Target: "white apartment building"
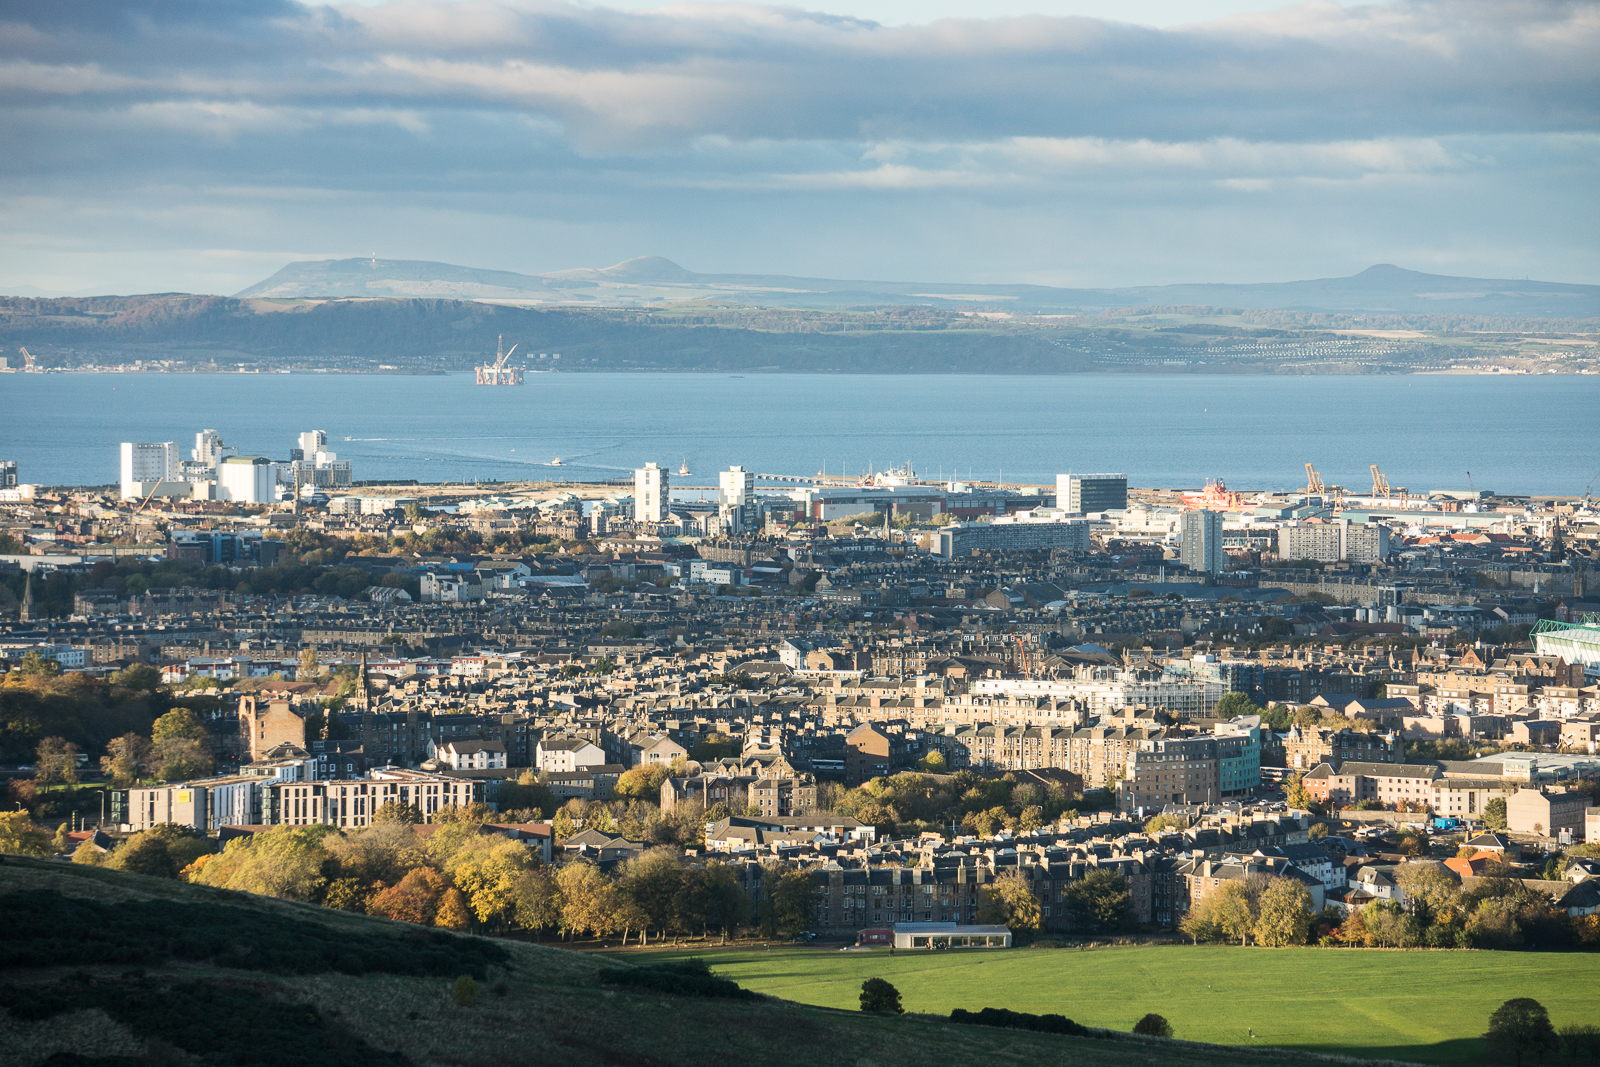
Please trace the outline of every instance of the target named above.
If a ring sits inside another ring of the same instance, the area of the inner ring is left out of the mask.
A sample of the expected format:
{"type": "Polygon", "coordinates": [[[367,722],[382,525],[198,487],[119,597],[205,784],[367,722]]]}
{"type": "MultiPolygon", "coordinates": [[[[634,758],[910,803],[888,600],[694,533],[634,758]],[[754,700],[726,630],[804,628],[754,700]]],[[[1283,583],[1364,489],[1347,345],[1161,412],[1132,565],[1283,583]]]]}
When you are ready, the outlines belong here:
{"type": "Polygon", "coordinates": [[[635,470],[634,521],[642,523],[659,523],[667,521],[669,514],[670,482],[668,472],[653,462],[648,462],[644,467],[635,470]]]}
{"type": "MultiPolygon", "coordinates": [[[[121,442],[120,467],[121,497],[125,499],[143,498],[166,482],[176,483],[180,480],[181,454],[177,443],[169,441],[157,443],[121,442]]],[[[177,495],[177,489],[174,484],[173,492],[165,495],[177,495]]]]}

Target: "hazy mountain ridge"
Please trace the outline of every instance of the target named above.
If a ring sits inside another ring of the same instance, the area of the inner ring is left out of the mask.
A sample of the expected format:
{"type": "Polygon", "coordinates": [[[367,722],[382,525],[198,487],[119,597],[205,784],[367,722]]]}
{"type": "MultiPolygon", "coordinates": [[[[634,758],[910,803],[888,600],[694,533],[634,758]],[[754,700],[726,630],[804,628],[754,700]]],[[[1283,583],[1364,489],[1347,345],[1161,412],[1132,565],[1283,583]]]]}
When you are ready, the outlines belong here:
{"type": "Polygon", "coordinates": [[[1491,316],[1584,318],[1600,315],[1600,286],[1527,280],[1465,278],[1422,273],[1383,263],[1349,277],[1266,283],[1202,283],[1114,288],[1060,288],[1037,285],[846,280],[777,275],[702,274],[653,255],[602,268],[581,268],[531,275],[430,262],[369,259],[306,261],[289,264],[269,278],[236,294],[240,298],[296,299],[313,297],[440,298],[597,306],[634,306],[700,300],[769,306],[828,308],[862,305],[922,304],[953,308],[996,307],[1021,313],[1091,311],[1138,305],[1212,305],[1242,308],[1337,312],[1408,313],[1460,313],[1491,316]]]}

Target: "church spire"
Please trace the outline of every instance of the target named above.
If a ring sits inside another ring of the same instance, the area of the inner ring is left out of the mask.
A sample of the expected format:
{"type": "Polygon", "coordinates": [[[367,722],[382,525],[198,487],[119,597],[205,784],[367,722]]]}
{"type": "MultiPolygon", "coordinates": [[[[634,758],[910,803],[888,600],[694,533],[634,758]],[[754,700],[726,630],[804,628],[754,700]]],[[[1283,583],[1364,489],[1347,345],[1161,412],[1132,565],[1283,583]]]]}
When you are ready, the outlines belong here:
{"type": "Polygon", "coordinates": [[[30,622],[33,618],[34,605],[32,587],[32,570],[28,571],[25,581],[25,588],[19,611],[19,622],[30,622]]]}

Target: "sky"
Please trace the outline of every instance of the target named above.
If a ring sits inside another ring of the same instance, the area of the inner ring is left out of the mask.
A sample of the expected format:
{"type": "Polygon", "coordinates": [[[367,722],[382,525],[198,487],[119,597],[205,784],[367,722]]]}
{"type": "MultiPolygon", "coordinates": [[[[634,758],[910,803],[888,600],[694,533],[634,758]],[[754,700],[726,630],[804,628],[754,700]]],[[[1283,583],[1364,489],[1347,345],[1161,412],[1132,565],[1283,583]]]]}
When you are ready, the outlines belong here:
{"type": "Polygon", "coordinates": [[[0,25],[0,294],[236,292],[296,260],[376,255],[535,273],[661,255],[695,271],[892,280],[1018,282],[1075,286],[1274,281],[1348,275],[1380,262],[1441,274],[1599,283],[1600,0],[1391,0],[1377,4],[1252,0],[815,0],[815,4],[408,0],[317,5],[271,0],[6,0],[0,25]]]}

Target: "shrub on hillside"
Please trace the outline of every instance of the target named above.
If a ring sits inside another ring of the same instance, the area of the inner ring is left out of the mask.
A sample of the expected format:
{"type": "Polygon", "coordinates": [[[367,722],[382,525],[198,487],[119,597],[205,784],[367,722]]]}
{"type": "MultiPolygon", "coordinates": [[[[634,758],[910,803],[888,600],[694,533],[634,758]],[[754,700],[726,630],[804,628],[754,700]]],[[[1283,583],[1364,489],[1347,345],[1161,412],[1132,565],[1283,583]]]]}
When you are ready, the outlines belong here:
{"type": "Polygon", "coordinates": [[[1077,1036],[1093,1036],[1087,1028],[1059,1014],[1034,1015],[1001,1008],[985,1008],[976,1013],[957,1008],[952,1011],[950,1017],[952,1022],[1077,1036]]]}
{"type": "Polygon", "coordinates": [[[859,999],[861,1011],[870,1013],[891,1014],[903,1014],[904,1010],[898,990],[889,982],[881,978],[873,977],[863,982],[859,999]]]}
{"type": "Polygon", "coordinates": [[[679,996],[739,999],[754,999],[757,995],[740,987],[733,981],[716,976],[703,959],[696,958],[687,960],[656,964],[649,966],[625,968],[604,968],[599,971],[599,980],[603,984],[679,996]]]}
{"type": "Polygon", "coordinates": [[[1172,1038],[1173,1032],[1170,1023],[1162,1016],[1156,1013],[1148,1013],[1134,1025],[1132,1032],[1136,1034],[1166,1038],[1172,1038]]]}

